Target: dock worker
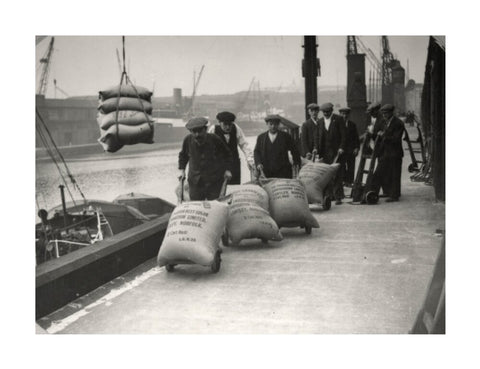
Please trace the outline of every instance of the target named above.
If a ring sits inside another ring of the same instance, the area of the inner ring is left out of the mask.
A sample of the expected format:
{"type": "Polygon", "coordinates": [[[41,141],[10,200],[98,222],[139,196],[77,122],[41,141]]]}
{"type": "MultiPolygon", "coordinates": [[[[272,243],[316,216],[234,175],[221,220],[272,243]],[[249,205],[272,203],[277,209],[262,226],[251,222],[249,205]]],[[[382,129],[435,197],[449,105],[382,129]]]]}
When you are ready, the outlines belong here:
{"type": "MultiPolygon", "coordinates": [[[[329,103],[325,103],[320,106],[323,116],[320,120],[320,124],[323,128],[323,136],[319,142],[322,146],[320,151],[323,153],[323,159],[325,163],[330,164],[334,163],[335,161],[343,165],[344,161],[344,156],[343,154],[345,149],[346,135],[345,122],[341,116],[333,113],[333,104],[329,103]]],[[[342,199],[344,198],[343,183],[343,174],[341,170],[339,170],[334,180],[333,189],[336,206],[342,204],[342,199]]]]}
{"type": "Polygon", "coordinates": [[[356,123],[350,120],[349,118],[351,110],[349,107],[344,107],[339,109],[339,111],[343,118],[345,122],[346,136],[345,142],[344,163],[344,184],[348,186],[352,186],[354,181],[355,171],[355,160],[360,148],[360,143],[358,131],[356,123]]]}
{"type": "Polygon", "coordinates": [[[363,135],[362,139],[367,139],[369,147],[373,149],[373,142],[375,139],[378,131],[383,130],[384,126],[384,121],[381,113],[380,112],[381,104],[377,102],[373,102],[368,106],[366,111],[369,117],[367,128],[365,135],[363,135]]]}
{"type": "Polygon", "coordinates": [[[267,178],[292,178],[292,166],[289,159],[288,153],[291,153],[294,165],[300,167],[300,155],[292,137],[289,133],[279,130],[281,119],[279,115],[268,115],[265,119],[268,130],[258,136],[254,150],[254,159],[257,170],[263,171],[267,178]]]}
{"type": "Polygon", "coordinates": [[[381,144],[378,150],[378,164],[372,178],[372,185],[374,190],[378,193],[381,186],[387,192],[389,197],[385,201],[390,202],[399,201],[401,189],[401,180],[402,160],[404,154],[402,144],[402,139],[404,131],[404,123],[398,118],[394,116],[394,106],[390,104],[385,104],[380,109],[384,123],[383,129],[378,131],[377,135],[381,137],[381,144]]]}
{"type": "Polygon", "coordinates": [[[188,174],[189,194],[191,200],[213,200],[218,198],[224,181],[232,178],[231,170],[233,159],[232,154],[226,144],[217,135],[207,133],[207,128],[208,120],[203,117],[194,117],[187,122],[186,127],[190,132],[183,140],[182,148],[179,155],[178,167],[180,171],[179,177],[182,181],[185,177],[185,170],[188,162],[189,168],[188,174]]]}
{"type": "Polygon", "coordinates": [[[323,136],[323,127],[320,126],[319,119],[319,111],[320,107],[315,103],[311,103],[307,105],[307,110],[310,118],[302,124],[301,131],[301,155],[307,159],[311,160],[314,153],[323,156],[323,153],[320,153],[320,149],[323,148],[320,141],[323,136]]]}
{"type": "Polygon", "coordinates": [[[232,174],[232,178],[229,183],[232,184],[241,184],[241,172],[240,159],[238,147],[243,151],[249,168],[254,169],[254,163],[253,154],[246,140],[242,129],[234,122],[236,117],[232,112],[224,111],[217,113],[216,118],[219,123],[218,125],[212,125],[209,127],[207,132],[216,134],[222,141],[224,141],[231,151],[233,157],[232,174]]]}

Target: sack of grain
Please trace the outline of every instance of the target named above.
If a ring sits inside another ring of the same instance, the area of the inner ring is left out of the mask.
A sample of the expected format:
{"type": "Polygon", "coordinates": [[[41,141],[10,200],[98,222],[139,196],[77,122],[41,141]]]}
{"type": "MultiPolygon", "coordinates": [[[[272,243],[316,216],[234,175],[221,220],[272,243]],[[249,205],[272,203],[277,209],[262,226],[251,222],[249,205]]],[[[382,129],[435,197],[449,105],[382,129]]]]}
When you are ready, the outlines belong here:
{"type": "Polygon", "coordinates": [[[239,186],[239,188],[232,193],[232,204],[246,202],[253,203],[259,206],[268,211],[269,209],[269,201],[267,192],[263,188],[258,185],[252,184],[246,184],[239,186]]]}
{"type": "Polygon", "coordinates": [[[228,205],[217,201],[193,201],[183,203],[177,206],[171,215],[167,229],[157,257],[157,262],[160,267],[168,264],[174,264],[177,262],[185,262],[208,266],[213,263],[216,251],[220,248],[219,243],[223,232],[225,228],[228,215],[228,205]]]}
{"type": "Polygon", "coordinates": [[[148,114],[152,114],[152,104],[146,100],[136,98],[132,97],[121,97],[118,99],[117,97],[113,97],[99,103],[98,109],[101,113],[106,114],[116,111],[118,105],[118,111],[119,110],[131,110],[135,111],[144,112],[148,114]],[[117,100],[119,101],[117,106],[117,100]]]}
{"type": "Polygon", "coordinates": [[[121,124],[111,126],[108,130],[101,130],[101,136],[98,140],[104,149],[105,151],[114,152],[121,148],[124,145],[132,145],[140,143],[146,143],[150,144],[153,143],[153,127],[148,123],[144,123],[136,126],[129,126],[121,124]],[[118,134],[117,131],[117,126],[118,128],[118,134]]]}
{"type": "MultiPolygon", "coordinates": [[[[138,86],[133,87],[131,84],[122,84],[120,90],[120,97],[131,97],[135,98],[139,97],[150,102],[151,102],[151,98],[153,93],[146,88],[138,86]]],[[[117,97],[119,93],[119,87],[120,86],[116,85],[103,90],[98,92],[101,100],[106,100],[110,98],[117,97]]]]}
{"type": "Polygon", "coordinates": [[[319,228],[319,224],[309,210],[305,188],[302,182],[297,179],[275,179],[265,184],[264,187],[269,196],[269,200],[270,214],[279,227],[294,227],[299,226],[304,227],[319,228]]]}
{"type": "MultiPolygon", "coordinates": [[[[151,116],[145,114],[144,112],[128,110],[118,110],[118,124],[128,125],[132,126],[139,125],[146,122],[152,122],[151,116]]],[[[117,123],[117,111],[112,111],[111,113],[105,114],[99,112],[97,116],[97,121],[101,129],[106,130],[113,125],[117,123]]]]}
{"type": "Polygon", "coordinates": [[[338,163],[332,164],[327,164],[319,162],[310,162],[301,168],[298,178],[305,186],[307,197],[309,203],[323,203],[324,193],[325,188],[334,178],[340,166],[338,163]]]}
{"type": "Polygon", "coordinates": [[[227,225],[228,234],[230,239],[234,245],[238,245],[242,239],[246,239],[259,238],[263,240],[270,240],[279,241],[283,239],[278,227],[274,220],[269,215],[268,211],[254,203],[250,202],[238,202],[230,204],[227,225]]]}

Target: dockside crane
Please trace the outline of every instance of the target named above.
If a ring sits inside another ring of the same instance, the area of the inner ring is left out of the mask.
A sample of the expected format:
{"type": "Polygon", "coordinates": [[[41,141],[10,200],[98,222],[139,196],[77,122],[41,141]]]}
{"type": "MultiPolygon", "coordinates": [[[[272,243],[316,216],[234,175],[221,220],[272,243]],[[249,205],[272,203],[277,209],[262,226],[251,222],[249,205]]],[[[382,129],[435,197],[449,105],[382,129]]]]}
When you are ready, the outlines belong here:
{"type": "Polygon", "coordinates": [[[195,71],[194,74],[194,83],[192,95],[191,100],[190,108],[188,112],[187,113],[187,117],[190,117],[194,115],[194,105],[197,89],[204,69],[204,65],[202,65],[198,76],[195,80],[195,71]]]}
{"type": "Polygon", "coordinates": [[[255,80],[255,77],[253,77],[251,81],[248,89],[244,97],[236,107],[235,110],[236,114],[237,113],[244,109],[245,106],[248,100],[250,94],[253,88],[255,80]]]}
{"type": "Polygon", "coordinates": [[[48,78],[51,62],[53,51],[54,41],[54,37],[52,37],[49,44],[48,48],[44,56],[40,60],[41,65],[42,63],[42,70],[40,79],[39,86],[37,93],[39,95],[43,95],[45,96],[47,88],[48,78]]]}

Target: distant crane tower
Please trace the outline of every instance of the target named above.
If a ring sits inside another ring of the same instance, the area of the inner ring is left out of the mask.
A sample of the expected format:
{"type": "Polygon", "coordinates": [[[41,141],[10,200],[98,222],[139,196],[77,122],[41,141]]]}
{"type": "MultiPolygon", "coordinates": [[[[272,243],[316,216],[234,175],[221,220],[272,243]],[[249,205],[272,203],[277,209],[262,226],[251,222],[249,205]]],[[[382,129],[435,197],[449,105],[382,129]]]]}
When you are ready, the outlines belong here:
{"type": "Polygon", "coordinates": [[[189,117],[194,115],[194,103],[197,90],[204,68],[204,65],[202,65],[201,69],[197,78],[195,78],[195,71],[194,74],[194,78],[193,82],[194,82],[193,90],[191,100],[190,108],[187,114],[189,117]]]}
{"type": "Polygon", "coordinates": [[[392,104],[396,107],[397,112],[401,114],[405,113],[405,69],[400,65],[400,61],[396,59],[390,50],[389,41],[387,36],[382,36],[382,105],[387,103],[392,104]]]}
{"type": "Polygon", "coordinates": [[[45,96],[47,88],[48,78],[52,55],[53,53],[54,37],[52,37],[50,41],[49,46],[43,58],[40,59],[40,63],[43,65],[41,75],[39,86],[37,93],[39,95],[43,95],[45,96]]]}
{"type": "Polygon", "coordinates": [[[237,106],[235,110],[237,113],[242,111],[244,108],[248,100],[250,94],[253,88],[255,80],[255,77],[253,77],[251,81],[248,89],[244,97],[237,106]]]}
{"type": "Polygon", "coordinates": [[[359,53],[358,52],[356,40],[356,36],[347,36],[347,94],[346,98],[348,107],[351,108],[350,119],[356,123],[359,131],[363,132],[366,127],[367,121],[367,117],[365,112],[367,107],[367,95],[365,79],[365,54],[359,53]]]}

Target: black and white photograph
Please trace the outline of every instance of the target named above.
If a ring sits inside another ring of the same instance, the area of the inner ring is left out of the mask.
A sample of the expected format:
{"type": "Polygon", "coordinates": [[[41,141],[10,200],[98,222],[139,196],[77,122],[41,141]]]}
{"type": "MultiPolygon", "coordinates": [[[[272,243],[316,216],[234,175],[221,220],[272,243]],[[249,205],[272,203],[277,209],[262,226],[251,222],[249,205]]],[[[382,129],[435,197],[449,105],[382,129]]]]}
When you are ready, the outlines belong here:
{"type": "Polygon", "coordinates": [[[288,366],[363,367],[423,367],[440,363],[462,367],[474,362],[469,357],[457,358],[452,351],[462,345],[473,354],[472,340],[463,333],[477,327],[474,287],[468,284],[475,280],[475,201],[462,195],[475,185],[475,154],[474,118],[461,115],[474,111],[474,93],[462,85],[473,85],[474,70],[466,46],[476,47],[433,16],[435,10],[409,2],[388,9],[378,1],[374,13],[362,5],[300,3],[276,5],[207,3],[163,4],[117,4],[118,9],[87,2],[92,14],[78,3],[78,13],[48,0],[27,29],[4,45],[21,45],[27,55],[5,53],[24,74],[5,68],[9,95],[2,98],[13,117],[8,116],[5,157],[5,212],[13,225],[5,245],[20,251],[8,263],[7,286],[18,278],[25,287],[12,288],[16,314],[4,313],[16,347],[25,333],[25,346],[46,357],[37,366],[97,366],[140,367],[150,365],[252,367],[288,366]],[[63,358],[70,355],[80,357],[75,363],[63,358]]]}

